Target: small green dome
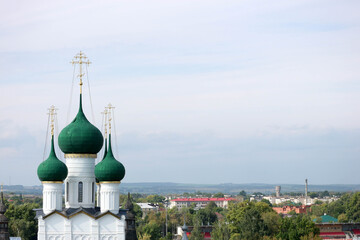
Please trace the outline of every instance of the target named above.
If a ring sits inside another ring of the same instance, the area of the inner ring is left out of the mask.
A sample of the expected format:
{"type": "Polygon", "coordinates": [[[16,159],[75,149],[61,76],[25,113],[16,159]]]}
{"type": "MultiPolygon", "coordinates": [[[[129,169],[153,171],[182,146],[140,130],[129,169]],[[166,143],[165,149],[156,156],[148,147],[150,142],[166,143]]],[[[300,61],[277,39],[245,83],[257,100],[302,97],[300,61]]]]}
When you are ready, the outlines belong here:
{"type": "Polygon", "coordinates": [[[51,148],[50,153],[48,158],[40,164],[37,170],[37,172],[38,176],[41,181],[62,181],[67,177],[68,171],[67,166],[61,161],[57,158],[54,148],[54,140],[52,135],[51,144],[51,148]]]}
{"type": "Polygon", "coordinates": [[[124,178],[125,174],[125,169],[123,165],[118,161],[114,158],[111,145],[111,133],[109,136],[109,148],[107,153],[104,159],[96,165],[95,170],[95,175],[97,179],[98,179],[100,183],[106,181],[120,181],[124,178]]]}
{"type": "MultiPolygon", "coordinates": [[[[107,140],[106,136],[104,140],[105,144],[104,149],[104,153],[103,157],[101,161],[106,157],[107,153],[107,140]]],[[[95,179],[96,183],[99,183],[99,181],[96,177],[95,179]]],[[[96,163],[95,169],[96,167],[100,162],[97,164],[96,163]]]]}
{"type": "Polygon", "coordinates": [[[82,97],[80,93],[80,99],[79,110],[74,120],[60,132],[58,139],[60,149],[66,154],[72,153],[79,154],[97,154],[102,147],[103,143],[103,137],[99,129],[97,128],[89,122],[83,112],[82,107],[82,97]]]}

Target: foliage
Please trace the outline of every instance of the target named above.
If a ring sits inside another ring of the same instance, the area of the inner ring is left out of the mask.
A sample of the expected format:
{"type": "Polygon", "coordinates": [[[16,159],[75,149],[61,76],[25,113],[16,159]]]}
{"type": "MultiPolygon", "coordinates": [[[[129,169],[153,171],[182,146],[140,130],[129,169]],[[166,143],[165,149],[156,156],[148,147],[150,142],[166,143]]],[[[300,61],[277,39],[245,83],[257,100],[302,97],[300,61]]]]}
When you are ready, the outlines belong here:
{"type": "Polygon", "coordinates": [[[212,196],[215,198],[223,198],[224,196],[224,194],[220,192],[217,193],[212,196]]]}
{"type": "Polygon", "coordinates": [[[240,193],[239,191],[239,194],[237,195],[242,196],[245,198],[247,195],[245,191],[243,189],[240,193]]]}
{"type": "Polygon", "coordinates": [[[265,213],[274,212],[270,206],[267,203],[261,202],[254,203],[254,202],[245,201],[240,203],[230,204],[229,209],[227,216],[227,220],[229,223],[229,228],[232,238],[236,239],[238,236],[242,239],[246,239],[253,240],[260,239],[264,236],[268,234],[272,234],[270,229],[267,225],[274,219],[265,213]],[[263,217],[267,218],[265,222],[263,217]]]}
{"type": "Polygon", "coordinates": [[[30,203],[28,202],[20,205],[9,204],[7,210],[5,214],[9,221],[9,231],[11,236],[18,236],[25,240],[33,240],[37,239],[37,222],[35,219],[35,211],[32,209],[40,208],[39,204],[35,203],[30,203]]]}
{"type": "Polygon", "coordinates": [[[215,240],[228,240],[230,237],[230,232],[227,224],[223,221],[219,221],[213,225],[213,229],[211,233],[212,239],[215,240]]]}
{"type": "Polygon", "coordinates": [[[284,240],[300,240],[301,238],[306,239],[306,237],[318,235],[319,231],[319,230],[316,226],[315,228],[315,223],[311,220],[309,216],[302,214],[300,214],[295,216],[289,217],[285,217],[281,219],[281,223],[280,230],[277,236],[277,238],[284,240]]]}
{"type": "Polygon", "coordinates": [[[191,234],[189,240],[203,240],[204,237],[200,227],[200,222],[197,218],[197,220],[195,220],[194,224],[194,228],[192,229],[191,234]]]}

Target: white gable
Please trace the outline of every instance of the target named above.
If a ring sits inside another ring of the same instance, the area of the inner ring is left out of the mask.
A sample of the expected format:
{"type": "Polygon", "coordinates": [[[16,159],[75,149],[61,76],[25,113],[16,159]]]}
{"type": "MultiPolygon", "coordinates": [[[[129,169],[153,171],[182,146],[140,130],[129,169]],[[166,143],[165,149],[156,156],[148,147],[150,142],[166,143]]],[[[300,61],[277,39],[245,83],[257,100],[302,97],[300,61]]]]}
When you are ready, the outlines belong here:
{"type": "Polygon", "coordinates": [[[111,233],[116,232],[117,228],[116,226],[119,221],[119,219],[110,214],[108,214],[98,219],[99,224],[100,228],[100,233],[111,233]]]}
{"type": "Polygon", "coordinates": [[[56,213],[53,214],[46,218],[46,228],[48,233],[55,233],[64,232],[64,224],[67,219],[60,215],[56,213]]]}
{"type": "Polygon", "coordinates": [[[89,233],[90,231],[90,230],[92,219],[91,217],[83,213],[80,213],[71,218],[72,226],[72,231],[74,234],[85,233],[89,233]]]}

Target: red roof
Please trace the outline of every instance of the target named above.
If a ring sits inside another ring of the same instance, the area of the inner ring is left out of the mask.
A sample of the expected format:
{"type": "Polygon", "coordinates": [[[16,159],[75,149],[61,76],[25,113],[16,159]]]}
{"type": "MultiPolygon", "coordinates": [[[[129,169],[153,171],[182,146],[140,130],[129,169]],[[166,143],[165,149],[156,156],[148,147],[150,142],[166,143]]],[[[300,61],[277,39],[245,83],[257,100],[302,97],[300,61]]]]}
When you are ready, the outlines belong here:
{"type": "Polygon", "coordinates": [[[352,232],[353,230],[354,234],[360,234],[360,230],[358,229],[353,229],[352,232]]]}
{"type": "MultiPolygon", "coordinates": [[[[211,233],[210,232],[206,232],[204,233],[203,233],[205,238],[210,238],[211,237],[211,233]]],[[[188,232],[186,233],[188,237],[189,236],[191,235],[191,232],[188,232]]]]}
{"type": "Polygon", "coordinates": [[[170,201],[183,202],[197,202],[204,201],[202,202],[211,201],[234,201],[237,199],[233,198],[176,198],[178,199],[173,199],[170,201]]]}
{"type": "Polygon", "coordinates": [[[320,236],[345,236],[345,233],[343,232],[322,232],[321,231],[320,236]]]}

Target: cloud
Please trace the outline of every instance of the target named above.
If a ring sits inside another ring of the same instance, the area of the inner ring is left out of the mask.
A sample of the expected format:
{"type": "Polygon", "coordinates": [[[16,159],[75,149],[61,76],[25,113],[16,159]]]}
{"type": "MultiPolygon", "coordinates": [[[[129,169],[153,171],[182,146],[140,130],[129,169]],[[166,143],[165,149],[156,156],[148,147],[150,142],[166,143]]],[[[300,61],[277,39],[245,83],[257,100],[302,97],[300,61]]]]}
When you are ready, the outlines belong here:
{"type": "Polygon", "coordinates": [[[351,132],[347,131],[329,130],[320,132],[305,130],[301,134],[287,135],[277,135],[248,138],[223,138],[210,133],[201,133],[189,135],[184,135],[165,133],[142,135],[128,133],[119,136],[118,159],[123,162],[127,170],[126,182],[150,181],[151,182],[171,180],[172,182],[201,183],[216,183],[227,182],[240,183],[257,182],[280,183],[301,183],[306,177],[319,184],[332,183],[351,183],[357,180],[348,178],[349,175],[356,176],[357,163],[356,156],[360,150],[357,145],[360,135],[360,131],[351,132]],[[352,165],[346,175],[342,174],[337,170],[339,162],[352,165]]]}

